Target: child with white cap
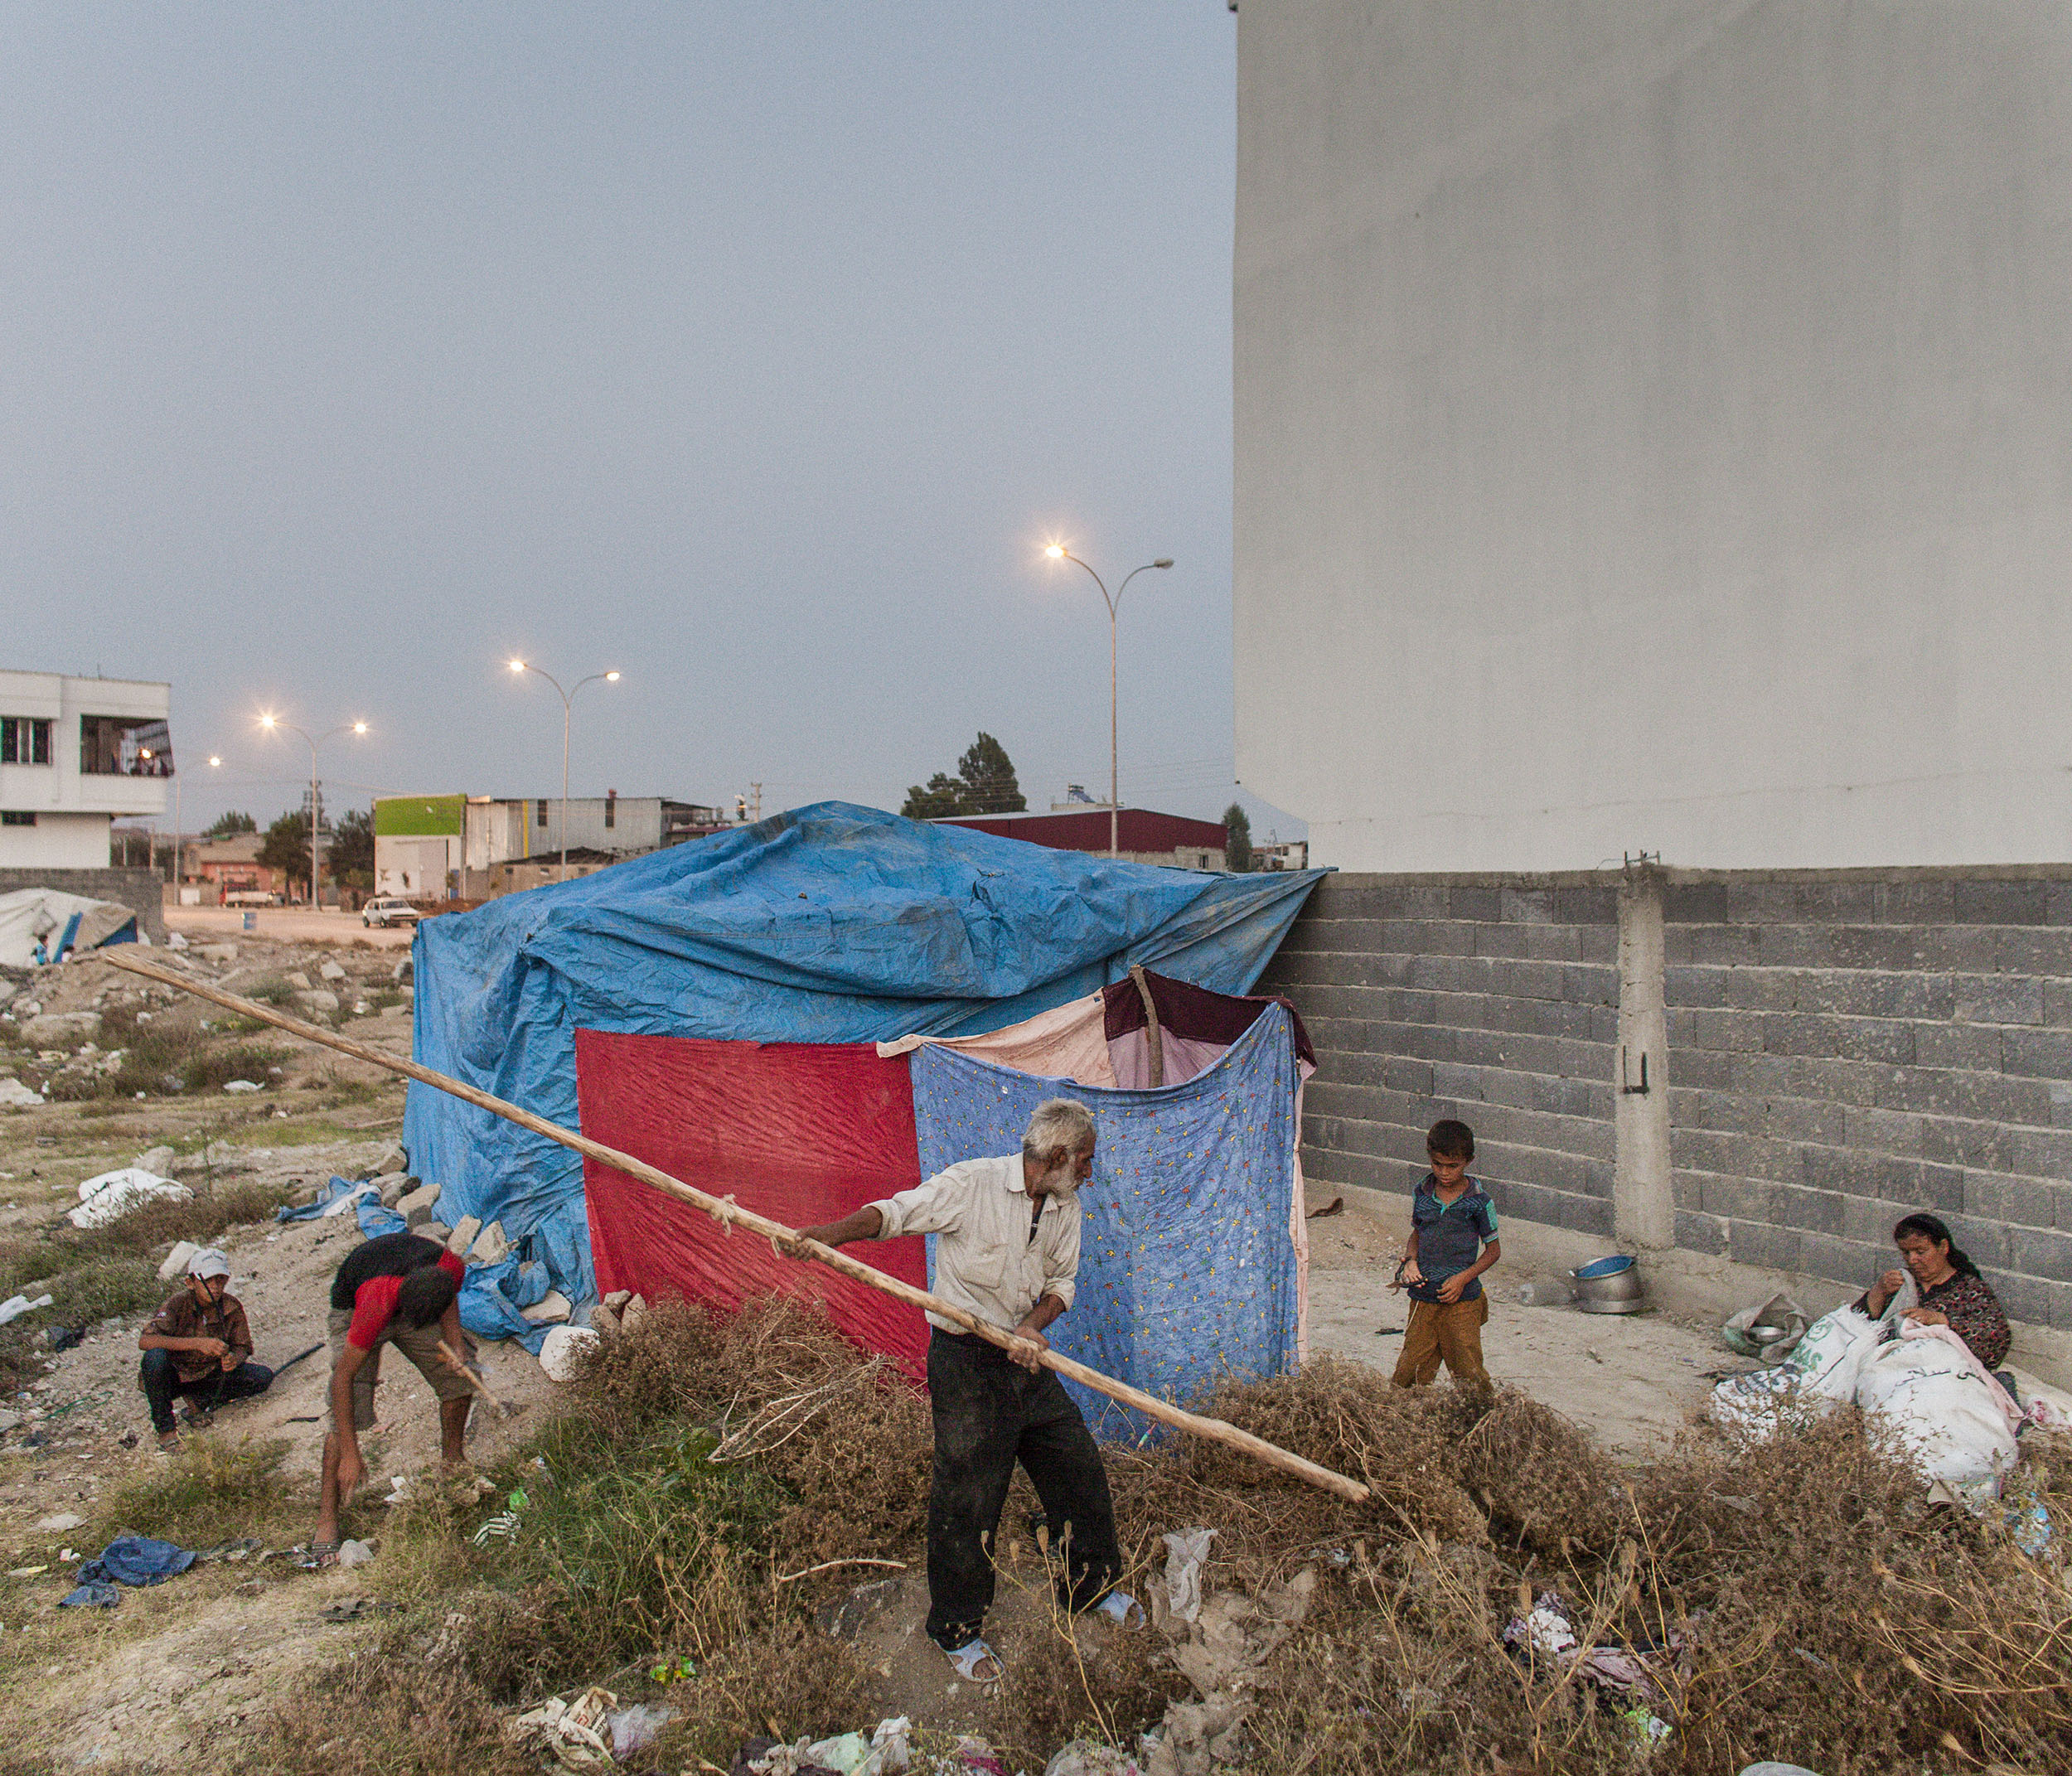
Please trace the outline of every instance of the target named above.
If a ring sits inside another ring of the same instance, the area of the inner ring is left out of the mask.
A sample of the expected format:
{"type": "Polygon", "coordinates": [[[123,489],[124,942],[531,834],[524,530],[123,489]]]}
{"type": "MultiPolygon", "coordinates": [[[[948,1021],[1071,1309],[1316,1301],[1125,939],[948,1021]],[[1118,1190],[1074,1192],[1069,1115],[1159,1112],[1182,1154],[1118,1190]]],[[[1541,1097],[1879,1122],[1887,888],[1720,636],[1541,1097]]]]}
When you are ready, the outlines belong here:
{"type": "Polygon", "coordinates": [[[192,1256],[182,1292],[169,1298],[138,1336],[144,1353],[138,1383],[147,1398],[162,1452],[178,1448],[173,1409],[174,1399],[184,1395],[195,1402],[188,1419],[198,1427],[206,1427],[216,1405],[264,1393],[271,1384],[274,1372],[250,1360],[254,1347],[245,1310],[227,1291],[230,1268],[222,1251],[206,1248],[192,1256]]]}

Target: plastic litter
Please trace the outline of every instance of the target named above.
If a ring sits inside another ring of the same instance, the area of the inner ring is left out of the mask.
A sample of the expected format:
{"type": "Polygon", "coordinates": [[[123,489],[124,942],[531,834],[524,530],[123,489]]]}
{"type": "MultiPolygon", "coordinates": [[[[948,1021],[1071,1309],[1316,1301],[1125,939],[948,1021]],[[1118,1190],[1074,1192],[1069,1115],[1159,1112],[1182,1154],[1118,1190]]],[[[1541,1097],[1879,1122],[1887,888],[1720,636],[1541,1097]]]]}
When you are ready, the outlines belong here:
{"type": "Polygon", "coordinates": [[[1076,1740],[1059,1749],[1045,1766],[1044,1776],[1142,1776],[1143,1768],[1136,1757],[1098,1741],[1076,1740]]]}
{"type": "Polygon", "coordinates": [[[1721,1327],[1721,1338],[1727,1346],[1740,1355],[1756,1357],[1769,1365],[1780,1362],[1798,1344],[1808,1329],[1808,1321],[1805,1312],[1790,1296],[1779,1292],[1760,1304],[1736,1312],[1721,1327]]]}
{"type": "Polygon", "coordinates": [[[617,1698],[612,1691],[593,1686],[570,1702],[557,1696],[509,1721],[505,1728],[506,1736],[519,1743],[530,1743],[549,1751],[563,1768],[577,1772],[611,1769],[613,1761],[612,1746],[603,1735],[609,1715],[617,1710],[617,1698]]]}
{"type": "Polygon", "coordinates": [[[225,1083],[221,1089],[225,1093],[233,1094],[255,1093],[264,1089],[260,1084],[248,1080],[235,1079],[225,1083]]]}
{"type": "Polygon", "coordinates": [[[1198,1619],[1202,1603],[1201,1573],[1210,1545],[1218,1532],[1214,1529],[1197,1527],[1178,1532],[1167,1532],[1163,1538],[1169,1551],[1165,1573],[1167,1615],[1190,1624],[1198,1619]]]}
{"type": "Polygon", "coordinates": [[[32,1300],[25,1295],[17,1294],[0,1304],[0,1325],[3,1325],[26,1314],[52,1304],[53,1297],[47,1293],[32,1300]]]}
{"type": "Polygon", "coordinates": [[[83,1181],[77,1188],[80,1201],[65,1217],[77,1228],[88,1229],[109,1226],[147,1203],[155,1200],[191,1200],[192,1192],[186,1186],[133,1165],[103,1174],[83,1181]]]}

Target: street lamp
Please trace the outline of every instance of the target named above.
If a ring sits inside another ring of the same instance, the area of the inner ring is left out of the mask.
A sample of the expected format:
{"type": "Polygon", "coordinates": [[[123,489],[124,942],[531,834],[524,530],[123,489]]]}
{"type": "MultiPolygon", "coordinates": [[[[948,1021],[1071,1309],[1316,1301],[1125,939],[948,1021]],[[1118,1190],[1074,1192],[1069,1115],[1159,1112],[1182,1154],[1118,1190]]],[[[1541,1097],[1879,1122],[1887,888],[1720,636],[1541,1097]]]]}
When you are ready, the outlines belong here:
{"type": "MultiPolygon", "coordinates": [[[[173,772],[176,796],[176,829],[172,856],[172,884],[175,889],[174,903],[177,906],[182,868],[182,853],[183,849],[181,778],[177,769],[173,772]]],[[[220,756],[211,756],[207,762],[211,768],[220,767],[221,762],[220,756]]],[[[152,756],[148,749],[140,749],[142,757],[148,759],[152,756]]]]}
{"type": "Polygon", "coordinates": [[[587,684],[596,681],[618,683],[622,675],[617,670],[590,675],[565,690],[554,676],[535,665],[514,656],[507,664],[513,675],[521,675],[529,670],[546,680],[561,698],[564,705],[563,794],[558,820],[558,850],[557,880],[565,880],[566,842],[565,822],[569,795],[569,744],[573,696],[587,684]]]}
{"type": "Polygon", "coordinates": [[[363,737],[368,731],[368,725],[364,720],[346,723],[314,738],[303,728],[269,713],[259,717],[259,726],[269,732],[283,730],[300,735],[309,746],[311,762],[310,842],[312,869],[311,905],[312,912],[319,910],[319,843],[317,746],[323,742],[346,733],[363,737]]]}
{"type": "Polygon", "coordinates": [[[1101,590],[1111,614],[1111,757],[1110,857],[1119,855],[1119,784],[1116,667],[1117,613],[1120,602],[1130,583],[1137,573],[1151,569],[1169,569],[1174,564],[1172,558],[1160,558],[1130,571],[1112,596],[1100,576],[1086,561],[1073,554],[1067,545],[1053,542],[1045,548],[1043,554],[1052,560],[1070,560],[1087,571],[1101,590]]]}

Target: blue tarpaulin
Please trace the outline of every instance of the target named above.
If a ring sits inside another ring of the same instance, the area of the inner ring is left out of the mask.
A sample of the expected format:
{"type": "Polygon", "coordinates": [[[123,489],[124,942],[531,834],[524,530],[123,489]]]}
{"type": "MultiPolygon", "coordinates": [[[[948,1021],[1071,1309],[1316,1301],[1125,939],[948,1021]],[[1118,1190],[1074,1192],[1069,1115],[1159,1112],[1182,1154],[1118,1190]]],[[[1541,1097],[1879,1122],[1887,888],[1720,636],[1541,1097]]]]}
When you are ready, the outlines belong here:
{"type": "MultiPolygon", "coordinates": [[[[1322,871],[1232,876],[1131,864],[828,801],[626,862],[593,874],[424,922],[414,941],[415,1057],[570,1129],[578,1126],[575,1028],[721,1039],[825,1043],[888,1040],[908,1033],[972,1034],[1007,1027],[1121,979],[1137,963],[1222,994],[1244,994],[1256,980],[1322,871]]],[[[579,1303],[595,1297],[579,1159],[564,1148],[428,1086],[410,1085],[404,1136],[417,1174],[442,1184],[441,1218],[497,1219],[579,1303]]]]}
{"type": "MultiPolygon", "coordinates": [[[[1203,1394],[1223,1376],[1265,1377],[1296,1367],[1299,1280],[1293,1236],[1296,1067],[1289,1012],[1271,1005],[1218,1062],[1185,1083],[1153,1091],[1107,1091],[1029,1076],[946,1048],[925,1046],[913,1056],[912,1079],[921,1169],[925,1177],[974,1154],[1016,1152],[1030,1113],[1043,1099],[1064,1092],[1087,1104],[1099,1129],[1093,1175],[1078,1198],[1085,1216],[1075,1304],[1048,1334],[1058,1352],[1160,1397],[1184,1401],[1203,1394]]],[[[1101,1437],[1140,1436],[1150,1423],[1111,1399],[1067,1381],[1066,1386],[1101,1437]]]]}

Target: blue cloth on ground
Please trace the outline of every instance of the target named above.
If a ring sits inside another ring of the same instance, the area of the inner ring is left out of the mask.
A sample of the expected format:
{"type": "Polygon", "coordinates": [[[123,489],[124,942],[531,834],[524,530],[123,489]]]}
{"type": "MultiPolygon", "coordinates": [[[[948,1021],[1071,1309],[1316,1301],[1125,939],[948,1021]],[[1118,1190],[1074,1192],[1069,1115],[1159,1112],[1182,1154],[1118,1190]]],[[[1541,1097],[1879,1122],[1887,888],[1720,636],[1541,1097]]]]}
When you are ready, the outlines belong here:
{"type": "MultiPolygon", "coordinates": [[[[1227,994],[1248,992],[1323,871],[1227,875],[1132,864],[826,801],[420,924],[413,943],[414,1058],[573,1130],[579,1125],[574,1041],[576,1028],[721,1039],[824,1043],[982,1033],[1013,1024],[1124,978],[1135,963],[1227,994]]],[[[579,1158],[563,1146],[415,1081],[407,1099],[404,1140],[419,1176],[442,1183],[442,1211],[500,1221],[514,1243],[538,1233],[554,1281],[579,1305],[596,1297],[579,1158]]]]}
{"type": "Polygon", "coordinates": [[[187,1570],[196,1560],[195,1553],[164,1540],[126,1535],[112,1541],[94,1560],[85,1563],[78,1571],[81,1582],[111,1581],[134,1587],[151,1586],[187,1570]]]}
{"type": "Polygon", "coordinates": [[[119,1594],[114,1585],[101,1580],[80,1584],[60,1601],[59,1607],[114,1608],[119,1603],[119,1594]]]}
{"type": "Polygon", "coordinates": [[[472,1335],[487,1340],[516,1339],[536,1357],[551,1327],[527,1321],[520,1309],[537,1304],[554,1286],[545,1265],[510,1257],[496,1265],[469,1265],[459,1299],[461,1324],[472,1335]]]}
{"type": "MultiPolygon", "coordinates": [[[[1227,1377],[1259,1378],[1293,1370],[1297,1360],[1297,1270],[1292,1236],[1295,1073],[1291,1022],[1285,1006],[1270,1006],[1216,1064],[1188,1082],[1153,1091],[1114,1091],[1021,1074],[953,1049],[926,1045],[911,1057],[921,1170],[926,1178],[963,1159],[1017,1152],[1030,1111],[1045,1098],[1065,1093],[1087,1104],[1098,1128],[1094,1174],[1079,1198],[1084,1220],[1075,1303],[1047,1333],[1054,1349],[1147,1391],[1184,1404],[1227,1377]]],[[[1066,1381],[1097,1437],[1140,1438],[1155,1425],[1112,1399],[1066,1381]]]]}
{"type": "Polygon", "coordinates": [[[367,1183],[350,1180],[334,1175],[318,1191],[311,1203],[297,1206],[284,1206],[277,1212],[277,1219],[283,1222],[308,1221],[322,1217],[327,1209],[341,1197],[356,1191],[367,1191],[370,1196],[362,1198],[362,1204],[370,1198],[378,1203],[378,1197],[367,1183]]]}

